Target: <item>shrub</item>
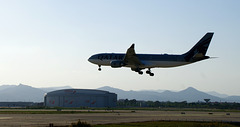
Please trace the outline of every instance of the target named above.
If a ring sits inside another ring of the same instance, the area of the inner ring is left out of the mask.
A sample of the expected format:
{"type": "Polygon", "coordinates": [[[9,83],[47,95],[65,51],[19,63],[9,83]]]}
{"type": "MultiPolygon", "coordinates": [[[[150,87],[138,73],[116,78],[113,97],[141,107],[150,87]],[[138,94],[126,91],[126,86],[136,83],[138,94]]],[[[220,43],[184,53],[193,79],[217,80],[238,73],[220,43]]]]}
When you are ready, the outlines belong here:
{"type": "Polygon", "coordinates": [[[91,127],[91,125],[85,122],[83,122],[79,120],[78,121],[77,123],[73,123],[69,126],[72,127],[91,127]]]}

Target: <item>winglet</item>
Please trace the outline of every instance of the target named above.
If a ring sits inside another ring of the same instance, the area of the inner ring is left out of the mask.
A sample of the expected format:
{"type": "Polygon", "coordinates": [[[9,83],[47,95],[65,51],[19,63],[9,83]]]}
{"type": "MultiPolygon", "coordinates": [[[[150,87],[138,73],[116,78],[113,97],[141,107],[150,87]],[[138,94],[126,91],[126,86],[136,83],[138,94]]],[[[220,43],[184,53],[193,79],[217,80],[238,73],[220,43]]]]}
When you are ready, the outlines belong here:
{"type": "Polygon", "coordinates": [[[139,65],[142,65],[141,61],[140,61],[135,52],[134,46],[135,46],[134,42],[130,47],[129,49],[128,47],[128,49],[125,56],[124,57],[124,62],[129,65],[135,66],[137,69],[139,65]]]}
{"type": "Polygon", "coordinates": [[[130,48],[134,48],[135,44],[133,43],[130,48]]]}
{"type": "Polygon", "coordinates": [[[136,45],[133,43],[130,47],[130,49],[129,47],[126,53],[127,54],[136,55],[134,47],[136,45]]]}

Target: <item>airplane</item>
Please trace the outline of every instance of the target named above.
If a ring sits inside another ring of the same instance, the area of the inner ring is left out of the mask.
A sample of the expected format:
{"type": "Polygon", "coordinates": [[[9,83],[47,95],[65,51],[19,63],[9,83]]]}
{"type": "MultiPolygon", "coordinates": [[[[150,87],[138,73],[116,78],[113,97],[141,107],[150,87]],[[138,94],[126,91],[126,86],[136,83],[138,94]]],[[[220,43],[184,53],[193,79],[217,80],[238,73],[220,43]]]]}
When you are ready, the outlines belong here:
{"type": "Polygon", "coordinates": [[[93,55],[87,60],[90,62],[99,66],[98,70],[101,71],[101,66],[110,66],[113,68],[129,67],[133,71],[137,72],[141,75],[144,74],[142,70],[147,68],[146,74],[149,74],[150,76],[154,76],[154,73],[151,72],[151,68],[164,68],[175,67],[189,64],[193,63],[210,58],[209,56],[206,56],[206,53],[214,33],[210,32],[208,32],[188,51],[186,53],[179,55],[159,54],[136,54],[134,48],[135,44],[132,44],[125,54],[123,53],[102,53],[93,55]]]}

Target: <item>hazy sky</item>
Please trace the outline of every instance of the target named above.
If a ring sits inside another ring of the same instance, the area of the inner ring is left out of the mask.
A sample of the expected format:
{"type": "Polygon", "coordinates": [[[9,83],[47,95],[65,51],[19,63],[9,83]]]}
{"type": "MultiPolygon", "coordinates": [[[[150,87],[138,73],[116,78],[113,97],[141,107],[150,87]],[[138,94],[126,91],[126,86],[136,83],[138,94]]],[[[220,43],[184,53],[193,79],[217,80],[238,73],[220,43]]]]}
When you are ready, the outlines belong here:
{"type": "Polygon", "coordinates": [[[126,90],[160,89],[175,90],[183,90],[190,86],[202,91],[214,91],[230,95],[240,95],[240,30],[240,0],[203,0],[199,1],[193,0],[183,0],[179,1],[175,0],[123,0],[119,1],[105,0],[84,0],[86,1],[75,0],[0,0],[0,85],[9,84],[17,84],[21,83],[35,87],[49,87],[69,85],[75,88],[97,88],[103,86],[109,86],[126,90]],[[140,75],[132,71],[128,68],[114,69],[110,67],[103,67],[100,73],[97,66],[88,62],[87,59],[92,55],[98,53],[114,52],[125,53],[131,44],[135,43],[136,53],[157,53],[182,54],[191,48],[206,32],[213,32],[215,33],[207,53],[208,56],[220,57],[216,59],[210,59],[192,64],[175,68],[157,68],[152,70],[155,74],[154,78],[144,74],[140,75]]]}

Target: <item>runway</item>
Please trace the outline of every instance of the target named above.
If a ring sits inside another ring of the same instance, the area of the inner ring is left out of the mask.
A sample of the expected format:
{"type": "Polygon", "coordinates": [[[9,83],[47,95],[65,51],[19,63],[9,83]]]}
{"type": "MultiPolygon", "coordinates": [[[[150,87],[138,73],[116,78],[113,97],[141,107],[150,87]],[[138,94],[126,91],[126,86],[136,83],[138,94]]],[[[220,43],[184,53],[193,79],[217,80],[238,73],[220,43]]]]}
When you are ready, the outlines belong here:
{"type": "MultiPolygon", "coordinates": [[[[129,122],[150,121],[156,121],[160,120],[175,121],[175,120],[180,121],[219,121],[240,122],[240,112],[214,112],[192,111],[151,111],[135,110],[137,111],[129,110],[118,110],[113,112],[111,111],[104,113],[97,113],[98,111],[93,112],[95,113],[88,113],[87,111],[82,113],[70,114],[13,114],[15,113],[5,114],[0,114],[0,126],[3,127],[13,127],[17,126],[34,127],[41,127],[49,125],[49,123],[53,123],[55,125],[69,125],[72,123],[76,123],[79,119],[88,123],[93,124],[117,123],[129,122]]],[[[99,110],[99,112],[102,112],[106,110],[104,110],[99,110]]],[[[63,112],[65,111],[60,111],[63,112]]],[[[1,113],[1,109],[0,112],[1,113]]]]}

